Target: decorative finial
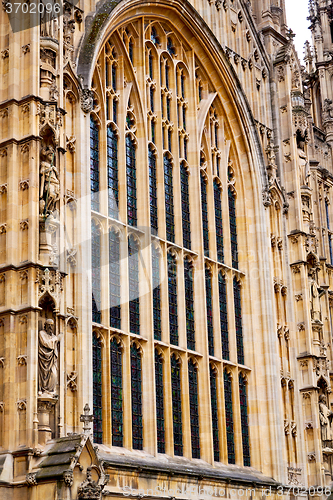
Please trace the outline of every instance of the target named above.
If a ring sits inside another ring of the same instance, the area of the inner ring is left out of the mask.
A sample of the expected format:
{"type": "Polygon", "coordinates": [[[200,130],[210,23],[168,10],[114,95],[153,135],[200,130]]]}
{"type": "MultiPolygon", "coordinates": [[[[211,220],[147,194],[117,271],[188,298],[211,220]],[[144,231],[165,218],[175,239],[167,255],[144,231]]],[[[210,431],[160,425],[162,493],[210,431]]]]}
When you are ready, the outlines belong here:
{"type": "Polygon", "coordinates": [[[82,422],[84,423],[83,427],[84,433],[91,433],[91,423],[92,423],[94,419],[94,415],[90,415],[90,408],[87,402],[84,408],[84,414],[80,416],[80,422],[82,422]]]}

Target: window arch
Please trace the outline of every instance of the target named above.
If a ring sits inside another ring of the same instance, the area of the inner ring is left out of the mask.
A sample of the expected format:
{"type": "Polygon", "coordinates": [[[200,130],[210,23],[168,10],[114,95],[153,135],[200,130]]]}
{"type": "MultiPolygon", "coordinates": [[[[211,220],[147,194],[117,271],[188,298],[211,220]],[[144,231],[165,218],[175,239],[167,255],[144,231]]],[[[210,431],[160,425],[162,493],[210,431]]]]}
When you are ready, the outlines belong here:
{"type": "Polygon", "coordinates": [[[95,332],[93,332],[93,344],[92,348],[93,370],[93,413],[94,417],[93,426],[93,434],[94,442],[99,443],[99,444],[103,442],[103,430],[102,407],[103,409],[102,400],[102,345],[100,340],[95,332]]]}
{"type": "Polygon", "coordinates": [[[112,227],[109,232],[109,285],[110,307],[110,326],[119,329],[121,328],[121,305],[120,270],[120,241],[119,234],[112,227]]]}
{"type": "Polygon", "coordinates": [[[112,445],[123,447],[123,395],[122,372],[122,347],[115,337],[110,341],[110,357],[111,379],[111,403],[112,425],[112,445]]]}
{"type": "Polygon", "coordinates": [[[235,452],[234,435],[233,412],[233,407],[232,384],[232,379],[231,374],[224,370],[224,389],[225,409],[226,429],[227,439],[227,443],[228,463],[235,464],[235,452]]]}
{"type": "Polygon", "coordinates": [[[140,348],[133,344],[132,343],[131,350],[131,390],[132,412],[132,445],[133,449],[143,450],[143,421],[142,398],[142,360],[140,348]]]}
{"type": "Polygon", "coordinates": [[[179,358],[178,360],[174,354],[171,357],[171,374],[172,396],[173,424],[174,450],[174,454],[181,456],[183,455],[183,442],[182,435],[183,431],[182,426],[182,413],[181,390],[181,364],[179,358]]]}
{"type": "Polygon", "coordinates": [[[243,459],[244,466],[251,466],[250,455],[249,432],[248,423],[248,416],[247,397],[246,380],[243,374],[241,372],[239,375],[239,385],[240,403],[241,421],[242,437],[243,459]]]}
{"type": "Polygon", "coordinates": [[[164,411],[164,387],[163,364],[163,356],[155,348],[155,376],[156,398],[156,408],[157,430],[157,449],[158,453],[165,453],[165,434],[164,411]]]}
{"type": "Polygon", "coordinates": [[[190,414],[191,430],[191,440],[192,458],[200,458],[200,439],[199,416],[198,387],[198,370],[196,364],[190,359],[188,363],[189,385],[190,414]]]}

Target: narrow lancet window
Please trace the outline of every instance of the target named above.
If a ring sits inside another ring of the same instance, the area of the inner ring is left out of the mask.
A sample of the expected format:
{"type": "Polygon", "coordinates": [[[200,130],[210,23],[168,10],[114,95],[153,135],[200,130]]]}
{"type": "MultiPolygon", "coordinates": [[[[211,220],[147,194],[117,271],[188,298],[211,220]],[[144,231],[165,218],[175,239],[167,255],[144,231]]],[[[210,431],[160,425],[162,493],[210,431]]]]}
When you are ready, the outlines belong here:
{"type": "Polygon", "coordinates": [[[127,184],[127,210],[128,224],[132,226],[137,226],[137,189],[136,166],[136,152],[134,140],[128,135],[126,137],[126,162],[127,184]]]}
{"type": "Polygon", "coordinates": [[[206,267],[205,272],[206,297],[207,322],[208,339],[209,355],[214,356],[214,339],[213,316],[212,292],[212,281],[211,270],[206,267]]]}
{"type": "Polygon", "coordinates": [[[92,117],[90,117],[90,168],[91,190],[91,202],[92,210],[97,211],[99,210],[99,196],[100,185],[99,158],[99,133],[98,126],[96,120],[92,117]]]}
{"type": "Polygon", "coordinates": [[[129,283],[129,312],[130,332],[136,334],[140,335],[140,310],[139,287],[139,246],[134,237],[130,235],[128,242],[128,261],[129,283]]]}
{"type": "Polygon", "coordinates": [[[228,327],[227,304],[226,280],[224,275],[220,272],[218,277],[219,291],[219,298],[220,320],[221,335],[222,351],[222,358],[229,361],[229,336],[228,327]]]}
{"type": "Polygon", "coordinates": [[[114,328],[121,329],[121,306],[120,271],[120,240],[119,236],[115,230],[111,229],[109,233],[109,283],[110,291],[109,289],[110,303],[110,326],[114,328]]]}
{"type": "Polygon", "coordinates": [[[213,441],[214,457],[214,461],[220,461],[220,445],[219,440],[218,409],[217,386],[217,375],[216,370],[210,364],[210,378],[211,400],[212,422],[213,441]]]}
{"type": "Polygon", "coordinates": [[[186,322],[187,344],[187,348],[195,351],[195,333],[194,310],[194,299],[193,276],[193,266],[191,261],[187,258],[184,258],[184,271],[185,293],[186,322]]]}
{"type": "Polygon", "coordinates": [[[171,374],[172,396],[173,423],[174,450],[174,454],[179,456],[183,455],[182,425],[182,414],[181,391],[181,372],[180,361],[172,354],[171,361],[171,374]]]}
{"type": "Polygon", "coordinates": [[[154,336],[155,340],[161,340],[161,329],[162,331],[161,322],[161,300],[160,277],[160,257],[159,252],[153,245],[152,250],[152,276],[153,298],[153,314],[154,336]]]}
{"type": "Polygon", "coordinates": [[[250,455],[249,432],[248,421],[247,393],[246,382],[244,376],[240,372],[239,377],[239,382],[240,404],[241,422],[242,436],[243,462],[244,466],[251,466],[250,455]]]}
{"type": "Polygon", "coordinates": [[[225,410],[226,427],[227,441],[228,463],[235,464],[235,454],[234,435],[233,412],[232,382],[231,376],[225,369],[224,374],[224,388],[225,410]]]}
{"type": "Polygon", "coordinates": [[[181,191],[182,213],[182,218],[183,240],[183,246],[188,249],[191,249],[191,233],[190,214],[189,191],[189,175],[186,167],[184,162],[182,162],[180,167],[181,185],[181,191]]]}
{"type": "Polygon", "coordinates": [[[236,335],[237,351],[237,355],[238,363],[244,364],[244,358],[243,335],[242,317],[241,296],[241,286],[235,277],[233,282],[234,292],[234,301],[235,317],[236,335]]]}
{"type": "Polygon", "coordinates": [[[99,444],[103,442],[102,411],[102,345],[100,340],[93,331],[93,347],[92,351],[93,365],[93,413],[94,417],[93,426],[93,434],[94,442],[99,443],[99,444]]]}
{"type": "Polygon", "coordinates": [[[207,186],[205,178],[203,174],[201,174],[201,202],[202,214],[203,234],[203,238],[204,250],[205,256],[209,257],[209,238],[208,217],[208,213],[207,190],[207,186]]]}
{"type": "Polygon", "coordinates": [[[170,343],[174,345],[178,345],[178,310],[177,287],[177,266],[176,259],[173,255],[169,253],[167,257],[168,269],[168,285],[169,307],[169,317],[170,339],[170,343]]]}
{"type": "Polygon", "coordinates": [[[110,343],[110,357],[111,379],[111,401],[112,423],[112,445],[122,447],[123,445],[123,409],[122,376],[122,348],[115,338],[113,338],[110,343]]]}
{"type": "Polygon", "coordinates": [[[92,320],[97,323],[101,323],[101,244],[100,229],[97,223],[93,219],[92,224],[92,287],[92,320]]]}
{"type": "Polygon", "coordinates": [[[214,195],[215,217],[216,243],[217,251],[217,259],[220,263],[224,261],[223,233],[222,218],[221,191],[220,188],[216,180],[214,180],[214,195]]]}
{"type": "Polygon", "coordinates": [[[142,362],[140,349],[135,345],[131,345],[131,390],[132,412],[132,445],[133,449],[143,450],[143,422],[142,399],[142,362]]]}
{"type": "Polygon", "coordinates": [[[119,190],[118,181],[118,141],[116,133],[109,124],[107,131],[107,161],[108,183],[108,207],[109,217],[118,219],[119,190]]]}
{"type": "Polygon", "coordinates": [[[165,434],[164,411],[164,388],[163,365],[163,359],[162,355],[155,350],[155,376],[156,398],[156,409],[157,431],[157,449],[158,453],[165,453],[165,434]]]}
{"type": "Polygon", "coordinates": [[[191,429],[191,440],[192,458],[200,459],[200,439],[199,416],[198,387],[198,371],[196,366],[191,359],[188,364],[189,384],[190,415],[191,429]]]}

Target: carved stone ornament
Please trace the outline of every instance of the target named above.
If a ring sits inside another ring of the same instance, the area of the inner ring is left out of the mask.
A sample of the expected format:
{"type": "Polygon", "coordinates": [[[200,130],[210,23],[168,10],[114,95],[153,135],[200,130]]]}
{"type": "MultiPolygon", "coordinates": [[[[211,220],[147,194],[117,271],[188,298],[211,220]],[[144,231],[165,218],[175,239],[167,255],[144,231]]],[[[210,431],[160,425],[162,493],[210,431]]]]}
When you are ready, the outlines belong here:
{"type": "Polygon", "coordinates": [[[66,470],[68,471],[64,471],[63,476],[65,485],[66,484],[70,489],[72,486],[74,481],[73,476],[73,471],[71,470],[66,470]]]}
{"type": "Polygon", "coordinates": [[[47,319],[44,324],[44,329],[39,331],[38,338],[38,382],[39,394],[48,394],[55,395],[58,371],[58,352],[59,336],[54,334],[54,323],[53,319],[47,319]]]}
{"type": "Polygon", "coordinates": [[[80,96],[81,108],[84,113],[89,113],[93,108],[93,92],[89,89],[84,89],[80,91],[80,96]]]}
{"type": "Polygon", "coordinates": [[[315,452],[310,452],[312,453],[308,453],[308,461],[311,462],[315,462],[316,460],[316,456],[315,452]]]}
{"type": "Polygon", "coordinates": [[[25,399],[20,399],[22,400],[17,401],[17,410],[20,411],[26,411],[27,407],[27,403],[25,399]]]}
{"type": "Polygon", "coordinates": [[[32,486],[37,485],[36,474],[36,472],[32,472],[34,473],[30,473],[26,474],[26,483],[29,485],[27,486],[32,486]]]}
{"type": "Polygon", "coordinates": [[[77,389],[77,373],[74,371],[70,372],[72,373],[67,374],[67,387],[73,392],[75,392],[77,389]]]}
{"type": "Polygon", "coordinates": [[[90,466],[87,470],[86,479],[78,488],[78,497],[77,495],[78,500],[84,500],[82,499],[91,500],[100,500],[102,491],[105,485],[100,485],[92,479],[91,470],[90,466]]]}
{"type": "Polygon", "coordinates": [[[300,468],[289,467],[287,468],[288,472],[288,484],[295,485],[301,485],[301,480],[300,482],[302,471],[302,469],[300,468]]]}
{"type": "Polygon", "coordinates": [[[59,304],[60,296],[63,290],[63,279],[62,275],[59,271],[49,270],[47,267],[43,272],[39,270],[37,272],[36,281],[39,285],[38,290],[39,299],[43,295],[47,293],[55,300],[56,304],[59,304]]]}
{"type": "Polygon", "coordinates": [[[4,410],[4,402],[0,402],[0,412],[1,414],[4,410]]]}

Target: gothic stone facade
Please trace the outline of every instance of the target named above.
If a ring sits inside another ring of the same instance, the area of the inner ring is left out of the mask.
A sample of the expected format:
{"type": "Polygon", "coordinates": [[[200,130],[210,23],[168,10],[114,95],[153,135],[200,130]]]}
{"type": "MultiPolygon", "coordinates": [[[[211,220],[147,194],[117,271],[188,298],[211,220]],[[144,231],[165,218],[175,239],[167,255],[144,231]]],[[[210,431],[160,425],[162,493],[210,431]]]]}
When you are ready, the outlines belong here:
{"type": "Polygon", "coordinates": [[[188,498],[207,497],[289,498],[297,489],[321,499],[331,486],[333,445],[331,404],[333,271],[333,161],[333,8],[331,0],[310,0],[309,18],[314,39],[305,45],[305,67],[301,65],[286,23],[284,0],[99,0],[64,1],[59,14],[42,3],[39,16],[31,2],[15,14],[11,2],[3,1],[0,16],[1,64],[0,101],[0,499],[55,500],[132,496],[188,498]]]}

